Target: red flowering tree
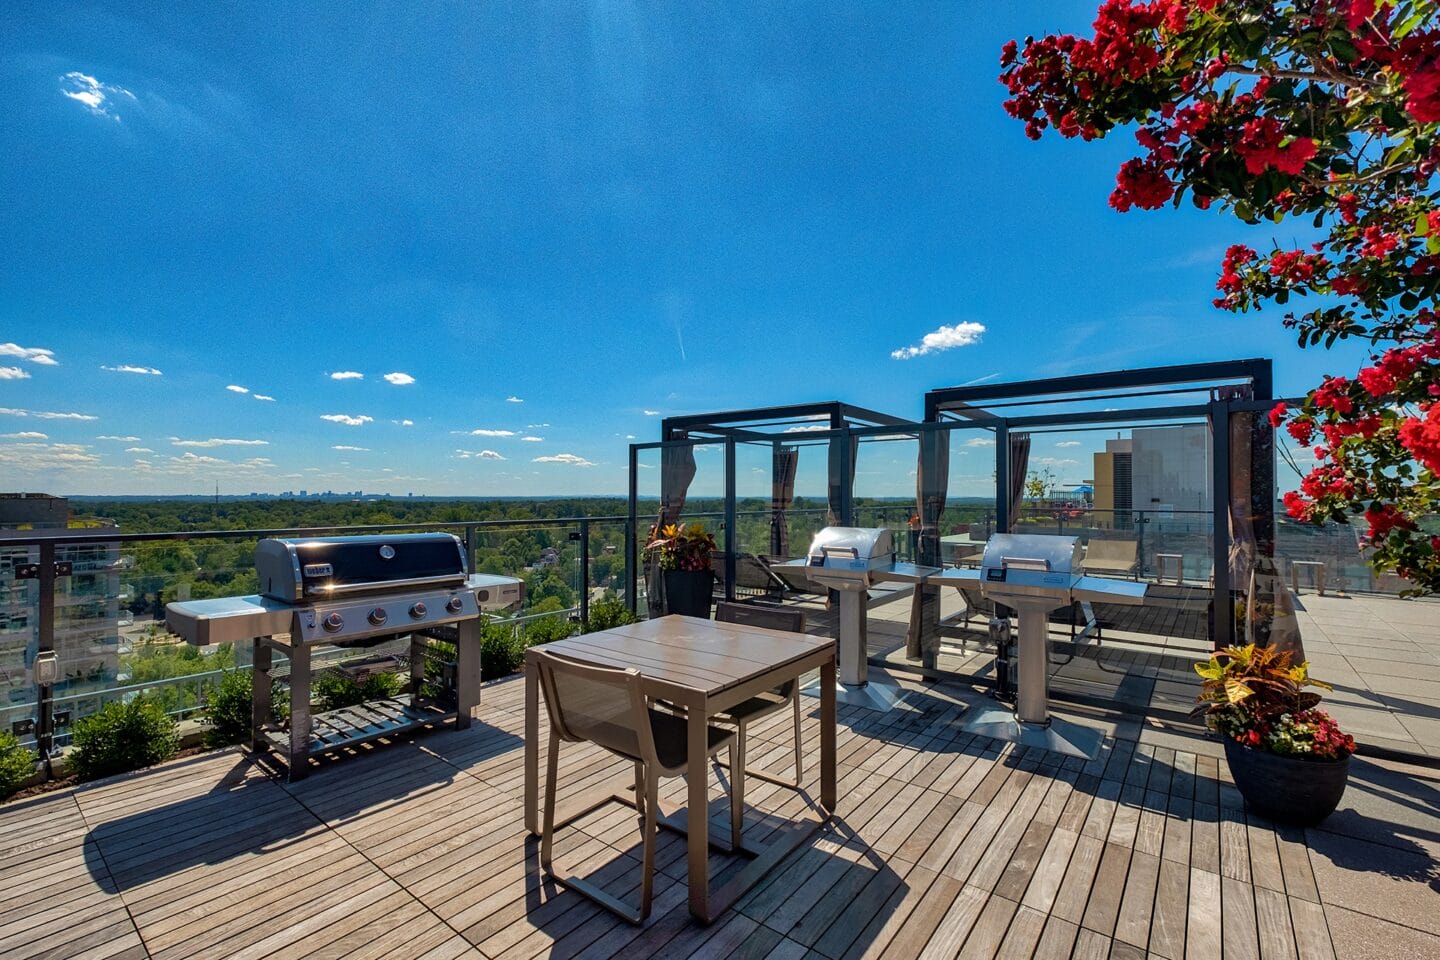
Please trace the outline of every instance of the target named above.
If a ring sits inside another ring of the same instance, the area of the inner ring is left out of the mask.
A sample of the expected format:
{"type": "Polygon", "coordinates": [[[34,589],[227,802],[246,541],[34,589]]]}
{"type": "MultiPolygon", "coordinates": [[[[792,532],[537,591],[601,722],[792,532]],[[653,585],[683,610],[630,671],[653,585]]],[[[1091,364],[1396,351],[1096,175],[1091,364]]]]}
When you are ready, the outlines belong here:
{"type": "Polygon", "coordinates": [[[1353,377],[1327,376],[1295,410],[1279,404],[1270,419],[1314,452],[1317,465],[1284,500],[1292,517],[1315,522],[1363,517],[1376,568],[1396,570],[1423,590],[1440,591],[1440,541],[1433,517],[1440,506],[1440,206],[1434,174],[1440,161],[1440,6],[1433,0],[1319,0],[1284,2],[1249,0],[1109,0],[1099,9],[1092,38],[1058,35],[1005,44],[1000,78],[1011,94],[1004,106],[1037,140],[1047,128],[1087,141],[1132,128],[1142,154],[1122,164],[1109,203],[1120,212],[1183,202],[1226,211],[1250,224],[1301,217],[1318,238],[1309,248],[1260,251],[1235,244],[1224,257],[1215,306],[1235,312],[1289,305],[1284,321],[1304,347],[1357,337],[1371,344],[1371,361],[1353,377]]]}

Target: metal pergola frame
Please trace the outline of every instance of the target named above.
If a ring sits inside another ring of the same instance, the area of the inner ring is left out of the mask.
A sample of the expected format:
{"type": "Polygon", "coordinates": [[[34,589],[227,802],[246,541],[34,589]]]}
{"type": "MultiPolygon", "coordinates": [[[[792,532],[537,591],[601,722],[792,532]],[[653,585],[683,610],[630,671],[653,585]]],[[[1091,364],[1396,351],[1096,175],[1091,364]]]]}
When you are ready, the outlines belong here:
{"type": "MultiPolygon", "coordinates": [[[[1272,429],[1263,414],[1274,405],[1273,364],[1269,358],[1246,359],[1144,368],[1023,381],[931,389],[924,396],[924,420],[917,422],[835,400],[668,417],[661,421],[661,441],[631,444],[629,456],[629,518],[632,530],[638,531],[638,456],[645,451],[718,442],[725,445],[725,537],[727,596],[733,596],[736,513],[735,447],[738,442],[829,444],[831,483],[839,469],[838,521],[853,523],[853,488],[845,465],[857,440],[896,432],[920,435],[939,429],[984,429],[994,432],[997,530],[1009,529],[1010,434],[1038,428],[1092,428],[1106,426],[1203,420],[1211,427],[1214,607],[1217,614],[1230,609],[1231,420],[1238,414],[1255,414],[1251,431],[1251,517],[1260,554],[1273,556],[1275,487],[1272,429]],[[1141,401],[1140,405],[1122,409],[1019,412],[1015,409],[1084,404],[1108,399],[1141,401]],[[782,431],[799,423],[828,424],[828,428],[797,434],[782,431]],[[1203,398],[1164,401],[1199,394],[1203,398]]],[[[633,538],[627,546],[627,601],[633,609],[636,601],[637,544],[633,538]]],[[[1227,614],[1212,617],[1215,646],[1226,646],[1233,640],[1233,618],[1227,614]]],[[[933,564],[939,558],[922,556],[918,561],[933,564]]]]}
{"type": "MultiPolygon", "coordinates": [[[[997,529],[1009,529],[1009,500],[1000,493],[1009,489],[1009,433],[1035,427],[1084,426],[1201,418],[1211,427],[1213,584],[1212,597],[1214,645],[1219,649],[1233,641],[1233,617],[1227,614],[1231,589],[1229,568],[1231,491],[1230,426],[1235,413],[1263,413],[1273,406],[1273,363],[1267,357],[1136,369],[1037,380],[943,388],[926,392],[924,403],[926,421],[965,420],[982,422],[996,431],[997,529]],[[1043,414],[1000,415],[985,406],[1007,406],[1007,399],[1025,406],[1072,403],[1098,399],[1162,396],[1207,392],[1207,402],[1172,403],[1126,409],[1043,414]]],[[[1258,439],[1273,452],[1273,433],[1266,418],[1257,416],[1252,431],[1251,498],[1256,539],[1262,554],[1273,556],[1275,491],[1273,456],[1254,457],[1253,446],[1258,439]]]]}

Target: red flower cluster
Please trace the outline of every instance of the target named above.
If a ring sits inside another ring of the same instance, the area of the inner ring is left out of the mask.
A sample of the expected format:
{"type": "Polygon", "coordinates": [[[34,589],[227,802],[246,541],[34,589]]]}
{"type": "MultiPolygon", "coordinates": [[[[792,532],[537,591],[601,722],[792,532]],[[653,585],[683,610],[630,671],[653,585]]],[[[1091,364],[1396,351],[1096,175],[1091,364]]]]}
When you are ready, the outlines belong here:
{"type": "Polygon", "coordinates": [[[1154,161],[1136,158],[1127,161],[1122,165],[1117,176],[1117,185],[1109,199],[1110,206],[1120,212],[1126,212],[1134,205],[1144,209],[1158,209],[1172,197],[1174,188],[1161,164],[1154,161]]]}
{"type": "Polygon", "coordinates": [[[1409,378],[1418,368],[1422,359],[1429,351],[1423,346],[1412,348],[1394,348],[1387,350],[1374,366],[1362,369],[1357,375],[1357,379],[1368,393],[1375,397],[1385,396],[1393,391],[1398,383],[1409,378]]]}
{"type": "Polygon", "coordinates": [[[1321,386],[1314,391],[1314,400],[1317,407],[1332,409],[1338,414],[1345,415],[1354,411],[1354,403],[1347,394],[1351,383],[1346,377],[1326,377],[1321,386]]]}
{"type": "Polygon", "coordinates": [[[1370,527],[1366,535],[1372,541],[1378,538],[1382,538],[1394,529],[1412,530],[1416,528],[1415,523],[1401,513],[1391,504],[1379,504],[1368,509],[1364,513],[1364,517],[1370,527]]]}
{"type": "Polygon", "coordinates": [[[1440,403],[1429,405],[1423,419],[1406,418],[1399,428],[1400,441],[1405,448],[1436,477],[1440,477],[1440,403]]]}
{"type": "Polygon", "coordinates": [[[1440,121],[1440,32],[1430,32],[1409,35],[1401,45],[1392,66],[1405,77],[1401,83],[1408,97],[1407,110],[1418,122],[1427,123],[1440,121]]]}
{"type": "Polygon", "coordinates": [[[1362,233],[1363,243],[1360,251],[1362,256],[1381,260],[1400,246],[1399,238],[1391,233],[1386,233],[1379,225],[1366,227],[1362,233]]]}
{"type": "Polygon", "coordinates": [[[1308,500],[1296,491],[1287,491],[1282,498],[1287,514],[1296,520],[1307,521],[1311,520],[1311,511],[1314,506],[1313,501],[1308,500]]]}
{"type": "Polygon", "coordinates": [[[1290,284],[1310,284],[1318,272],[1322,274],[1329,271],[1331,265],[1328,259],[1320,254],[1308,254],[1301,250],[1277,251],[1271,255],[1268,270],[1270,274],[1290,284]]]}
{"type": "Polygon", "coordinates": [[[1258,175],[1273,167],[1283,173],[1295,175],[1302,171],[1306,163],[1316,155],[1317,149],[1314,141],[1307,137],[1296,138],[1283,145],[1283,128],[1279,121],[1268,115],[1249,120],[1242,129],[1242,135],[1234,147],[1235,153],[1245,159],[1247,171],[1253,175],[1258,175]]]}
{"type": "Polygon", "coordinates": [[[1235,244],[1228,248],[1222,263],[1222,272],[1215,287],[1227,296],[1213,300],[1213,306],[1221,309],[1238,310],[1241,306],[1241,295],[1244,289],[1244,279],[1239,271],[1243,267],[1255,261],[1258,255],[1254,250],[1242,244],[1235,244]]]}
{"type": "Polygon", "coordinates": [[[1285,419],[1288,409],[1288,405],[1283,401],[1276,403],[1274,408],[1269,412],[1268,417],[1272,428],[1278,428],[1285,419]]]}

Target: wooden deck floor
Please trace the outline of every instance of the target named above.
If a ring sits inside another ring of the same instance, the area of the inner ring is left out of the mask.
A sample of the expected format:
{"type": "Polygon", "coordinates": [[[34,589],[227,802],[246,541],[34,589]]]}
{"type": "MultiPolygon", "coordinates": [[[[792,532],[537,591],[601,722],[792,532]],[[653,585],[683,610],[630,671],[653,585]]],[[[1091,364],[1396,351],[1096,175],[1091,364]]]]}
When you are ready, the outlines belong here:
{"type": "MultiPolygon", "coordinates": [[[[0,954],[8,958],[249,958],[670,957],[844,957],[1323,958],[1336,956],[1304,833],[1250,818],[1214,757],[1130,740],[1107,740],[1102,756],[1087,763],[964,735],[957,722],[963,711],[942,687],[917,686],[905,709],[886,713],[841,709],[839,817],[711,928],[699,927],[686,913],[683,839],[662,838],[654,915],[642,930],[622,923],[577,896],[541,882],[536,845],[522,828],[522,684],[512,679],[485,687],[481,722],[464,732],[440,731],[328,765],[297,785],[280,783],[233,750],[200,756],[106,783],[0,807],[0,954]]],[[[634,818],[618,807],[598,812],[557,838],[557,862],[629,897],[638,885],[638,838],[634,818]]],[[[561,752],[561,796],[629,775],[628,767],[578,745],[561,752]]],[[[759,838],[798,802],[792,793],[751,780],[746,831],[759,838]]],[[[758,761],[782,773],[793,756],[784,714],[756,732],[758,761]]],[[[713,816],[722,835],[726,814],[719,778],[712,774],[713,816]]],[[[683,780],[667,781],[670,800],[683,803],[683,780]]],[[[716,854],[719,881],[739,864],[716,854]]],[[[806,719],[807,738],[819,738],[814,715],[806,719]]]]}

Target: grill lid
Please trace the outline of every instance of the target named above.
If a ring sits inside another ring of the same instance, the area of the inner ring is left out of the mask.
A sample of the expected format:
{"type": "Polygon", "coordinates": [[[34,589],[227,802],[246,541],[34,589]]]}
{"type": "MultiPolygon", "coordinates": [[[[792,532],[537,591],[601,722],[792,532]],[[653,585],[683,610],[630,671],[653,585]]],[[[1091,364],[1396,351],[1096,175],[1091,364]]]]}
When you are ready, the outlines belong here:
{"type": "Polygon", "coordinates": [[[890,565],[894,559],[893,533],[887,528],[833,527],[822,528],[814,537],[808,553],[808,566],[832,569],[865,571],[890,565]]]}
{"type": "Polygon", "coordinates": [[[289,602],[370,591],[461,584],[468,570],[462,541],[448,532],[320,538],[264,539],[256,545],[256,567],[262,595],[289,602]]]}
{"type": "Polygon", "coordinates": [[[1071,536],[997,533],[988,540],[982,557],[981,578],[985,583],[1026,582],[1047,583],[1066,588],[1081,571],[1082,556],[1079,538],[1071,536]]]}

